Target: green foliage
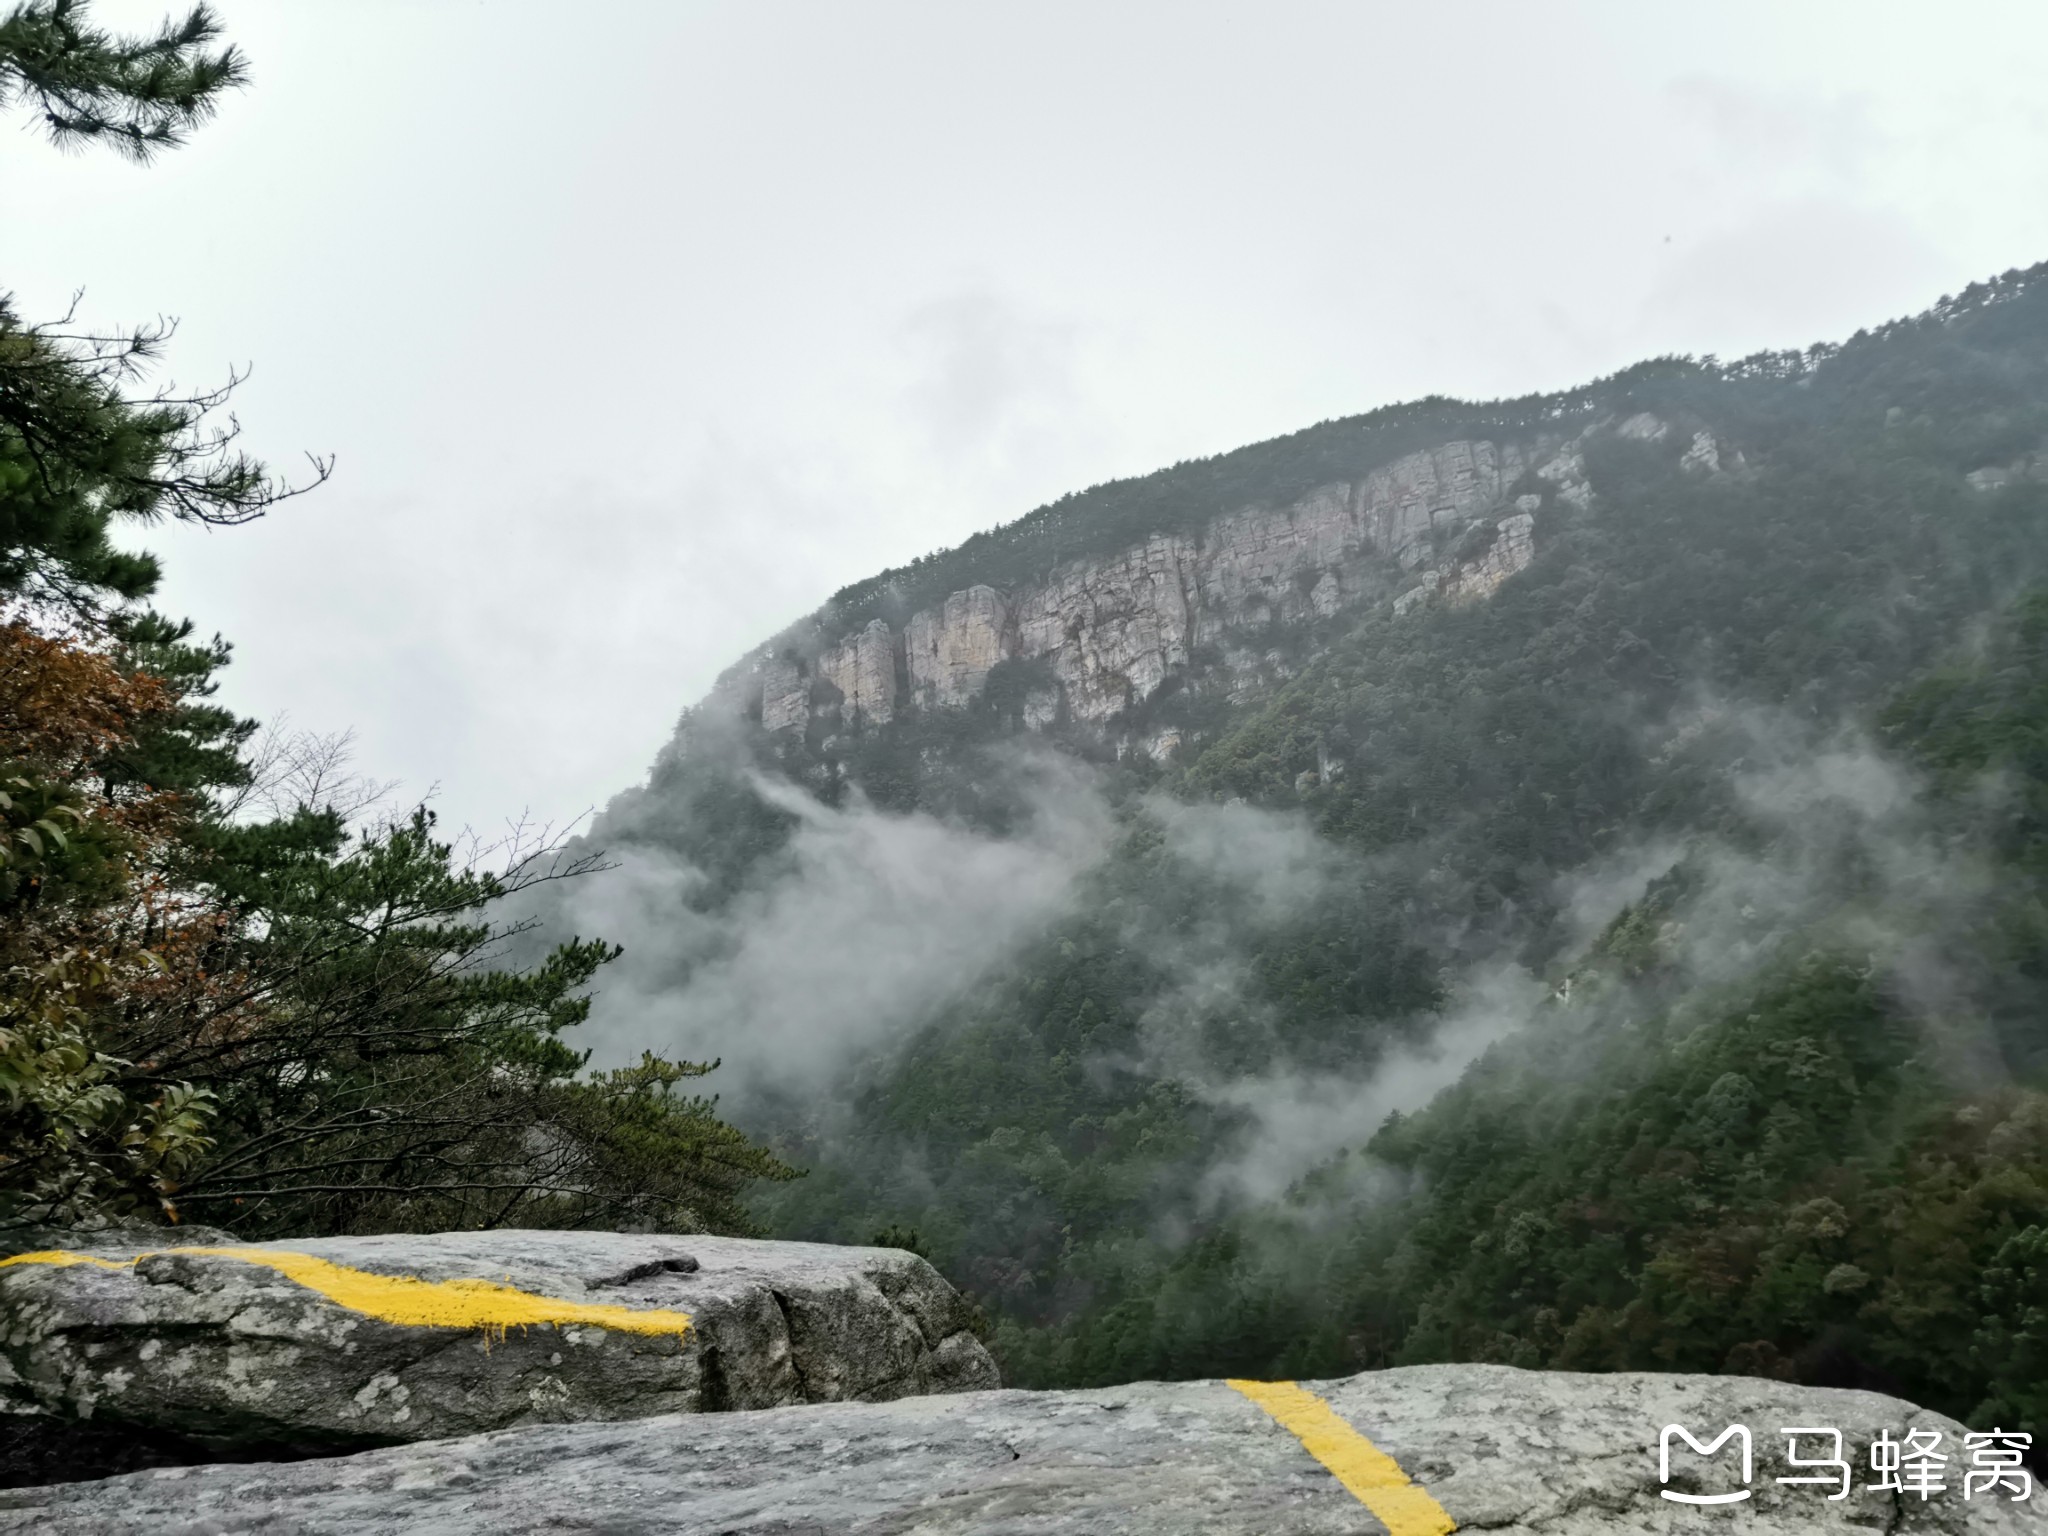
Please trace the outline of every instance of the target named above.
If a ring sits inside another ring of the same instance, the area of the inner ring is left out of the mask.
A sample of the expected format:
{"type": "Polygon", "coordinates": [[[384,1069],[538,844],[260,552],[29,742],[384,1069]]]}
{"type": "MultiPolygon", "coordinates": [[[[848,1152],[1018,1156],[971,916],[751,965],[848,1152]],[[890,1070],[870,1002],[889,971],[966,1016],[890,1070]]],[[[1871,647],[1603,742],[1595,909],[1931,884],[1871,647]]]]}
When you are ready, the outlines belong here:
{"type": "MultiPolygon", "coordinates": [[[[829,1135],[802,1113],[757,1120],[812,1175],[763,1198],[778,1231],[840,1241],[915,1227],[938,1265],[987,1305],[1010,1379],[1039,1386],[1196,1374],[1317,1375],[1404,1361],[1483,1358],[1544,1367],[1736,1370],[1890,1389],[1959,1415],[2040,1425],[2035,1237],[2048,1218],[2048,1150],[2040,1142],[2048,1019],[2048,598],[2048,490],[2036,469],[1989,490],[1969,472],[2030,461],[2048,445],[2048,270],[2005,276],[1847,344],[1723,363],[1665,359],[1567,395],[1477,407],[1432,400],[1090,492],[838,596],[820,631],[922,608],[953,588],[1037,581],[1054,562],[1295,496],[1448,437],[1525,437],[1648,408],[1677,428],[1662,442],[1593,439],[1583,508],[1536,481],[1536,560],[1485,603],[1394,614],[1378,603],[1268,638],[1296,670],[1280,687],[1234,702],[1202,653],[1118,727],[1184,731],[1174,765],[1116,764],[1081,731],[1055,724],[1049,739],[1101,763],[1117,836],[1066,917],[889,1056],[864,1062],[840,1089],[829,1135]],[[1232,1197],[1228,1177],[1257,1141],[1249,1093],[1282,1080],[1361,1082],[1432,1026],[1475,961],[1511,959],[1548,979],[1558,998],[1445,1092],[1268,1199],[1232,1197]],[[1315,898],[1279,915],[1170,852],[1153,795],[1298,815],[1333,852],[1315,898]],[[1875,823],[1839,806],[1761,817],[1753,783],[1788,765],[1818,775],[1832,753],[1903,783],[1912,809],[1875,823]],[[1567,878],[1664,847],[1678,860],[1589,941],[1567,878]],[[1731,862],[1758,869],[1796,902],[1710,907],[1731,862]],[[1716,434],[1726,472],[1691,475],[1677,461],[1694,429],[1716,434]]],[[[999,830],[1008,811],[986,763],[1011,737],[1035,680],[1013,663],[968,710],[915,713],[857,736],[694,738],[603,829],[611,843],[655,842],[718,874],[705,905],[778,877],[782,826],[697,813],[743,800],[748,769],[999,830]]]]}
{"type": "Polygon", "coordinates": [[[218,636],[203,644],[191,644],[192,622],[171,620],[150,610],[129,610],[109,616],[108,631],[117,642],[119,662],[160,681],[172,703],[137,722],[131,739],[99,760],[100,775],[112,786],[136,786],[191,797],[238,789],[249,782],[251,771],[244,756],[257,724],[207,700],[217,692],[216,671],[229,663],[232,648],[218,636]]]}
{"type": "MultiPolygon", "coordinates": [[[[52,325],[22,321],[8,297],[0,293],[0,590],[65,605],[82,614],[97,614],[107,598],[136,599],[153,592],[160,573],[154,557],[119,550],[110,537],[117,523],[163,517],[216,524],[247,522],[303,489],[288,486],[235,446],[238,428],[216,418],[238,381],[186,395],[167,389],[138,394],[134,387],[159,360],[170,328],[162,323],[119,334],[72,330],[69,316],[52,325]]],[[[312,485],[326,479],[332,462],[315,459],[312,485]]]]}
{"type": "Polygon", "coordinates": [[[189,130],[211,117],[223,92],[247,84],[246,60],[232,46],[209,52],[221,29],[209,6],[197,5],[181,20],[165,22],[153,37],[118,38],[89,24],[87,0],[24,0],[0,19],[0,111],[23,100],[32,102],[48,133],[61,148],[99,142],[136,161],[147,161],[159,150],[183,144],[189,130]]]}
{"type": "Polygon", "coordinates": [[[2048,1422],[2048,1226],[2033,1225],[2007,1239],[1984,1267],[1981,1292],[1983,1309],[1975,1343],[1974,1363],[1991,1384],[1990,1392],[1971,1417],[1978,1427],[2029,1426],[2038,1437],[2048,1422]]]}
{"type": "Polygon", "coordinates": [[[871,1246],[900,1249],[928,1259],[930,1255],[918,1233],[913,1229],[890,1225],[875,1232],[868,1241],[871,1246]]]}
{"type": "Polygon", "coordinates": [[[40,882],[49,874],[54,858],[69,852],[69,836],[86,822],[76,806],[66,802],[58,787],[15,775],[0,790],[0,877],[17,889],[22,882],[40,882]]]}
{"type": "Polygon", "coordinates": [[[0,1228],[21,1222],[60,1223],[107,1215],[160,1214],[180,1180],[213,1145],[207,1133],[209,1094],[180,1083],[144,1098],[125,1090],[117,1072],[130,1064],[103,1056],[91,1043],[91,1013],[113,989],[112,965],[100,956],[75,951],[58,955],[34,971],[15,966],[0,984],[0,1179],[0,1228]]]}
{"type": "Polygon", "coordinates": [[[557,1089],[554,1121],[586,1160],[573,1198],[559,1202],[551,1215],[563,1224],[585,1224],[593,1218],[614,1222],[621,1213],[647,1225],[730,1233],[752,1233],[758,1230],[744,1200],[758,1181],[783,1182],[799,1173],[715,1115],[716,1098],[678,1093],[680,1085],[716,1070],[717,1063],[670,1062],[647,1053],[639,1064],[565,1081],[557,1089]]]}
{"type": "MultiPolygon", "coordinates": [[[[617,948],[577,939],[534,955],[503,905],[527,887],[590,867],[527,849],[497,873],[458,860],[424,809],[357,829],[322,783],[258,751],[254,725],[212,702],[227,643],[193,641],[193,626],[132,605],[156,588],[158,563],[114,544],[122,524],[168,516],[216,524],[244,523],[297,492],[236,447],[236,427],[215,417],[235,384],[194,394],[137,390],[169,333],[163,325],[112,335],[25,322],[0,294],[0,772],[0,1225],[89,1222],[138,1213],[176,1221],[182,1209],[260,1235],[522,1224],[746,1231],[745,1190],[794,1171],[716,1117],[714,1101],[686,1089],[715,1065],[646,1058],[635,1067],[592,1074],[569,1033],[587,1016],[589,980],[617,948]],[[308,792],[267,818],[255,814],[295,781],[308,792]]],[[[60,144],[104,143],[139,161],[179,143],[247,73],[204,5],[143,39],[119,39],[88,25],[83,0],[25,0],[0,19],[0,109],[27,100],[60,144]]]]}
{"type": "Polygon", "coordinates": [[[487,910],[539,880],[572,877],[579,869],[527,861],[500,875],[459,867],[426,813],[349,837],[332,814],[307,810],[284,822],[212,829],[197,875],[219,895],[224,922],[211,950],[216,971],[238,981],[202,1007],[130,1035],[123,1048],[159,1076],[196,1084],[215,1098],[215,1152],[185,1180],[181,1204],[211,1222],[251,1233],[418,1230],[515,1224],[745,1230],[739,1192],[754,1178],[789,1178],[791,1171],[714,1117],[711,1101],[676,1091],[710,1066],[648,1058],[634,1068],[585,1075],[586,1056],[563,1037],[588,1014],[587,983],[618,950],[600,941],[570,941],[523,969],[502,963],[516,930],[491,921],[487,910]]]}

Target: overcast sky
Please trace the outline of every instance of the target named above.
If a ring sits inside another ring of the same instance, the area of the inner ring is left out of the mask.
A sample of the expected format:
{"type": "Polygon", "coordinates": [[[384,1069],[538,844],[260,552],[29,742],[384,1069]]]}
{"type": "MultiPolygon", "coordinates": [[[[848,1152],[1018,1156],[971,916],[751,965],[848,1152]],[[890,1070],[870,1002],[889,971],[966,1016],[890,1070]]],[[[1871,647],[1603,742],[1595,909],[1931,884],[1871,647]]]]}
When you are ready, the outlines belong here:
{"type": "MultiPolygon", "coordinates": [[[[306,450],[339,455],[333,483],[248,529],[152,535],[170,565],[163,603],[238,643],[225,696],[246,713],[359,733],[362,765],[485,830],[522,811],[565,820],[639,778],[675,719],[738,654],[844,585],[1078,488],[1430,392],[1486,397],[1568,385],[1658,352],[1740,353],[1839,337],[2048,252],[2048,5],[1543,3],[967,4],[220,0],[256,81],[186,148],[147,168],[51,150],[19,114],[0,122],[0,280],[32,315],[51,315],[81,286],[88,319],[180,318],[172,374],[197,383],[253,362],[237,405],[253,446],[284,467],[306,450]]],[[[98,0],[103,24],[148,25],[166,5],[98,0]]]]}

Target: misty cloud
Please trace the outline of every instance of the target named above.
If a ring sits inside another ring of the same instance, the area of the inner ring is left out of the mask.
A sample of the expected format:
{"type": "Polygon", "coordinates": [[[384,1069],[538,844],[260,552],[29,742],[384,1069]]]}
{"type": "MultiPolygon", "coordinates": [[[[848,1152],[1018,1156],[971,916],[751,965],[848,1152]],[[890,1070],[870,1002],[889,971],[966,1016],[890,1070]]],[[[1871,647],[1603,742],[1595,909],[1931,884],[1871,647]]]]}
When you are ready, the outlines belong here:
{"type": "Polygon", "coordinates": [[[943,1004],[1064,911],[1076,881],[1109,843],[1110,813],[1083,770],[1063,760],[1042,757],[1018,768],[1031,813],[1015,838],[994,838],[925,814],[887,815],[854,794],[842,809],[825,806],[791,784],[755,776],[755,793],[796,820],[795,830],[774,876],[713,915],[687,905],[704,876],[680,860],[634,845],[615,855],[618,867],[576,883],[560,919],[579,931],[601,933],[623,944],[627,953],[604,972],[586,1034],[602,1061],[630,1060],[643,1050],[695,1059],[722,1057],[719,1091],[742,1099],[764,1087],[807,1093],[825,1090],[855,1062],[904,1038],[943,1004]]]}
{"type": "Polygon", "coordinates": [[[1643,316],[1660,315],[1692,334],[1718,337],[1721,355],[1734,356],[1770,346],[1802,346],[1847,335],[1864,323],[1857,318],[1883,306],[1887,295],[1906,289],[1939,289],[1948,266],[1940,249],[1909,221],[1887,207],[1859,204],[1832,195],[1799,195],[1756,209],[1748,219],[1710,230],[1670,257],[1642,301],[1643,316]]]}
{"type": "Polygon", "coordinates": [[[1653,879],[1670,871],[1685,853],[1685,845],[1675,839],[1657,839],[1601,858],[1566,875],[1556,883],[1573,950],[1581,950],[1600,935],[1624,908],[1641,899],[1653,879]]]}
{"type": "Polygon", "coordinates": [[[1326,891],[1351,857],[1317,834],[1304,815],[1275,812],[1239,802],[1223,804],[1185,803],[1160,796],[1148,801],[1147,810],[1164,828],[1166,850],[1198,872],[1239,888],[1249,897],[1258,920],[1280,923],[1297,915],[1326,891]]]}
{"type": "MultiPolygon", "coordinates": [[[[1786,942],[1843,942],[1877,956],[1891,994],[1919,1018],[1952,1072],[1981,1080],[1996,1073],[1995,1054],[1977,1020],[1982,977],[1963,935],[1986,887],[1983,873],[1940,837],[1913,772],[1852,730],[1820,728],[1779,711],[1715,702],[1673,722],[1673,741],[1705,750],[1723,764],[1737,822],[1720,834],[1656,840],[1620,850],[1558,880],[1569,943],[1552,972],[1570,974],[1625,906],[1641,901],[1653,881],[1683,866],[1689,890],[1657,935],[1661,959],[1690,985],[1738,982],[1782,955],[1786,942]]],[[[1187,944],[1179,984],[1156,1001],[1148,1020],[1157,1066],[1175,1071],[1200,1097],[1248,1116],[1246,1137],[1205,1176],[1199,1195],[1211,1206],[1268,1206],[1313,1170],[1366,1143],[1391,1113],[1420,1110],[1491,1047],[1521,1032],[1546,1005],[1553,987],[1498,953],[1464,968],[1442,1013],[1358,1073],[1334,1074],[1283,1064],[1253,1076],[1220,1076],[1201,1064],[1194,1023],[1221,1018],[1246,1029],[1263,1027],[1260,1005],[1249,998],[1243,950],[1228,933],[1212,928],[1187,944]]],[[[1216,875],[1267,893],[1265,911],[1289,915],[1338,872],[1337,851],[1316,839],[1304,820],[1236,807],[1162,810],[1178,852],[1216,875]]],[[[1610,979],[1584,1024],[1664,1007],[1659,996],[1610,979]]],[[[1385,1192],[1371,1165],[1361,1164],[1344,1183],[1348,1198],[1385,1192]]]]}
{"type": "Polygon", "coordinates": [[[1700,886],[1685,903],[1672,954],[1697,981],[1727,981],[1759,963],[1787,935],[1830,920],[1841,938],[1890,954],[1897,966],[1931,936],[1954,932],[1985,890],[1983,871],[1954,851],[1933,821],[1916,775],[1852,728],[1822,729],[1778,710],[1710,707],[1711,732],[1737,754],[1728,773],[1731,795],[1742,822],[1727,835],[1696,840],[1687,855],[1700,886]]]}
{"type": "Polygon", "coordinates": [[[1195,1194],[1208,1209],[1266,1204],[1342,1152],[1362,1146],[1393,1112],[1418,1110],[1454,1081],[1491,1045],[1524,1026],[1546,993],[1542,985],[1519,966],[1492,958],[1472,967],[1453,985],[1449,1004],[1433,1018],[1375,1025],[1397,1039],[1369,1066],[1341,1074],[1282,1060],[1255,1074],[1224,1071],[1208,1057],[1206,1044],[1218,1029],[1234,1038],[1271,1032],[1276,1012],[1254,983],[1252,953],[1260,935],[1284,931],[1354,883],[1370,883],[1390,871],[1390,862],[1364,859],[1320,836],[1305,814],[1242,804],[1185,803],[1156,796],[1145,808],[1163,831],[1162,850],[1221,891],[1205,918],[1184,931],[1160,932],[1139,912],[1127,921],[1127,942],[1141,946],[1174,980],[1148,1004],[1141,1021],[1145,1073],[1175,1078],[1206,1103],[1240,1112],[1247,1122],[1241,1140],[1222,1149],[1195,1194]]]}
{"type": "Polygon", "coordinates": [[[1358,878],[1364,868],[1357,858],[1319,835],[1301,811],[1273,811],[1243,803],[1185,802],[1157,794],[1146,799],[1143,813],[1161,832],[1161,852],[1205,890],[1198,918],[1187,924],[1162,925],[1156,912],[1143,907],[1124,913],[1124,940],[1175,979],[1149,1002],[1139,1019],[1144,1061],[1123,1064],[1200,1085],[1214,1074],[1204,1054],[1204,1032],[1219,1025],[1240,1036],[1270,1029],[1270,1007],[1255,997],[1249,968],[1251,948],[1258,937],[1304,917],[1346,877],[1358,878]]]}
{"type": "Polygon", "coordinates": [[[1208,1203],[1264,1205],[1285,1193],[1300,1177],[1346,1150],[1362,1147],[1393,1113],[1418,1111],[1453,1083],[1489,1048],[1525,1027],[1546,998],[1546,987],[1520,967],[1499,963],[1469,975],[1424,1042],[1394,1046],[1367,1072],[1351,1077],[1283,1071],[1240,1080],[1197,1085],[1208,1100],[1248,1112],[1253,1130],[1234,1155],[1210,1169],[1201,1193],[1208,1203]]]}
{"type": "Polygon", "coordinates": [[[1827,97],[1768,89],[1728,79],[1694,75],[1672,81],[1666,91],[1681,120],[1699,128],[1730,174],[1780,187],[1788,181],[1823,180],[1861,189],[1871,168],[1896,151],[1894,139],[1868,97],[1827,97]]]}
{"type": "MultiPolygon", "coordinates": [[[[1220,1147],[1195,1196],[1208,1209],[1268,1205],[1313,1171],[1366,1144],[1391,1113],[1420,1111],[1490,1048],[1525,1029],[1625,906],[1638,902],[1657,878],[1682,869],[1687,892],[1657,934],[1663,965],[1693,984],[1736,981],[1778,956],[1787,938],[1825,931],[1883,954],[1898,995],[1931,1020],[1967,1017],[1975,980],[1946,944],[1979,887],[1934,831],[1913,774],[1853,733],[1827,732],[1780,712],[1708,702],[1665,724],[1666,761],[1698,752],[1727,783],[1732,820],[1722,831],[1625,847],[1558,880],[1568,945],[1541,980],[1509,956],[1510,935],[1461,962],[1438,1014],[1371,1025],[1389,1043],[1369,1064],[1337,1072],[1288,1058],[1257,972],[1261,944],[1397,869],[1324,840],[1303,812],[1149,797],[1138,808],[1174,878],[1197,882],[1192,906],[1155,910],[1149,897],[1103,905],[1089,877],[1125,832],[1091,771],[1055,754],[1034,754],[999,771],[1017,774],[1029,812],[1014,836],[1001,839],[928,814],[886,814],[854,794],[834,809],[789,782],[754,776],[753,792],[795,820],[793,836],[758,884],[715,913],[695,908],[705,876],[674,857],[631,842],[613,855],[618,867],[574,886],[561,922],[620,940],[627,955],[604,973],[587,1033],[602,1063],[631,1059],[644,1049],[695,1059],[723,1057],[717,1090],[744,1105],[767,1089],[825,1106],[850,1071],[901,1044],[1063,917],[1088,909],[1119,913],[1123,939],[1167,979],[1143,1007],[1134,1055],[1092,1066],[1177,1080],[1199,1099],[1242,1116],[1242,1137],[1220,1147]],[[1219,1039],[1268,1064],[1251,1073],[1217,1064],[1219,1039]]],[[[1582,1024],[1663,1004],[1612,977],[1582,1024]]],[[[1357,1163],[1345,1199],[1371,1196],[1376,1172],[1357,1163]]],[[[1981,1053],[1963,1033],[1964,1064],[1981,1053]]]]}

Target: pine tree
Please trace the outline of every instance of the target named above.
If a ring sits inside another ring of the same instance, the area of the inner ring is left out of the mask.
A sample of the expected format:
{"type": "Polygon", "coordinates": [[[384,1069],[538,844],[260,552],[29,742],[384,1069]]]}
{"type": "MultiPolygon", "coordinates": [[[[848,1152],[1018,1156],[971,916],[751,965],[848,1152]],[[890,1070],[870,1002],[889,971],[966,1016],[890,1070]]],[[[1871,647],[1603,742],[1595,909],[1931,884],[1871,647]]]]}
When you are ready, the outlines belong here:
{"type": "MultiPolygon", "coordinates": [[[[240,378],[197,392],[141,388],[175,327],[164,320],[116,333],[76,327],[71,313],[49,323],[30,323],[0,291],[0,593],[57,601],[75,613],[90,613],[106,598],[130,600],[150,594],[160,575],[155,557],[117,549],[108,535],[116,522],[164,517],[219,524],[247,522],[303,487],[290,487],[237,447],[238,426],[220,414],[240,378]]],[[[216,16],[203,4],[145,37],[117,37],[90,25],[84,0],[24,0],[0,19],[0,110],[28,104],[59,147],[101,144],[143,163],[211,117],[225,93],[248,83],[246,60],[234,46],[213,47],[221,30],[216,16]]],[[[332,461],[315,458],[312,484],[326,479],[332,461]]]]}
{"type": "MultiPolygon", "coordinates": [[[[228,646],[138,605],[159,583],[157,559],[113,543],[120,524],[164,518],[237,525],[325,479],[332,462],[316,458],[310,484],[288,485],[236,446],[237,425],[217,414],[239,379],[197,394],[139,387],[171,333],[166,323],[115,334],[25,321],[0,293],[0,1226],[195,1212],[228,1228],[267,1235],[507,1224],[746,1229],[745,1189],[795,1174],[687,1089],[711,1065],[657,1059],[597,1074],[564,1035],[588,1014],[588,982],[618,951],[600,940],[570,942],[522,967],[509,950],[523,928],[497,914],[522,887],[587,868],[529,848],[494,874],[456,857],[424,807],[358,831],[325,774],[269,783],[252,724],[211,700],[228,646]]],[[[101,143],[138,162],[180,142],[247,73],[203,5],[146,39],[115,38],[88,25],[82,0],[29,0],[0,19],[0,108],[30,101],[59,146],[101,143]]]]}
{"type": "Polygon", "coordinates": [[[181,20],[167,20],[153,37],[116,37],[89,24],[87,0],[25,0],[0,20],[0,109],[30,101],[52,139],[62,148],[98,142],[135,161],[148,161],[158,150],[182,145],[191,129],[211,118],[224,92],[247,85],[246,59],[232,46],[209,51],[221,32],[211,8],[198,4],[181,20]]]}

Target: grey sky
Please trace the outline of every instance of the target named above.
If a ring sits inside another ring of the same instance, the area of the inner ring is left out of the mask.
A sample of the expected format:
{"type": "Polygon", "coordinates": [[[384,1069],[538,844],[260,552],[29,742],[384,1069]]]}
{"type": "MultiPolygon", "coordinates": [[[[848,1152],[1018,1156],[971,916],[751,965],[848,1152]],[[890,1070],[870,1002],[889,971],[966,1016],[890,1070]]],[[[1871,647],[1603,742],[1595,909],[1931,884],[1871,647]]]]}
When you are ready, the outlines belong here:
{"type": "MultiPolygon", "coordinates": [[[[1565,385],[1660,351],[1739,352],[1836,337],[2048,251],[2048,102],[2039,89],[2048,7],[2019,4],[1200,4],[335,3],[221,0],[257,82],[188,148],[147,169],[53,152],[16,117],[0,125],[0,284],[46,315],[82,285],[91,320],[181,316],[173,372],[197,381],[255,362],[237,406],[256,448],[283,464],[306,448],[340,455],[335,482],[252,529],[157,536],[171,564],[165,604],[240,642],[226,695],[245,712],[360,732],[362,767],[420,792],[438,782],[444,816],[490,828],[523,808],[561,819],[638,779],[681,708],[742,650],[846,583],[1081,487],[1431,391],[1486,396],[1565,385]]],[[[148,25],[168,4],[99,1],[103,23],[148,25]]]]}

